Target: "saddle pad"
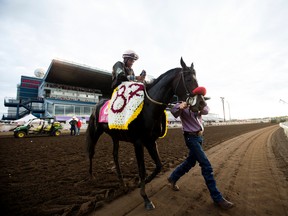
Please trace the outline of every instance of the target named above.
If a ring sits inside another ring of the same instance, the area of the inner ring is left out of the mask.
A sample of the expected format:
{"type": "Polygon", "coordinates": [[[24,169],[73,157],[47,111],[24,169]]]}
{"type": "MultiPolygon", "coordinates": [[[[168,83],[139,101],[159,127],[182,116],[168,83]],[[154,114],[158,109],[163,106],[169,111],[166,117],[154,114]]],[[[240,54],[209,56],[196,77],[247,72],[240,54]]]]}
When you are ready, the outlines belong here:
{"type": "Polygon", "coordinates": [[[109,104],[110,100],[106,101],[104,105],[101,107],[99,115],[99,119],[98,122],[103,123],[108,123],[108,114],[109,104]]]}
{"type": "Polygon", "coordinates": [[[117,129],[128,130],[128,126],[130,122],[131,122],[138,116],[141,111],[143,107],[144,101],[144,84],[137,82],[124,82],[116,88],[113,93],[110,102],[110,106],[108,110],[108,123],[109,129],[117,129]]]}

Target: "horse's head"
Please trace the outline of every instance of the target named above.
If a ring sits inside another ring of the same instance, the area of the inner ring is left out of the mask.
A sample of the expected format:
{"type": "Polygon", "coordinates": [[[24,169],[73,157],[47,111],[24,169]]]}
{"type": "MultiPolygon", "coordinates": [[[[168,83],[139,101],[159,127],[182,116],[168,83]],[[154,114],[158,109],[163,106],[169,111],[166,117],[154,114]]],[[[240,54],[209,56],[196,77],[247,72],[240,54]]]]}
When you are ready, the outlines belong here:
{"type": "MultiPolygon", "coordinates": [[[[202,110],[206,105],[205,99],[204,96],[206,92],[206,90],[205,89],[205,93],[199,91],[198,82],[197,83],[196,72],[193,64],[193,62],[189,68],[188,65],[187,67],[181,56],[180,65],[181,63],[182,68],[177,76],[179,77],[174,80],[173,86],[175,86],[175,90],[174,92],[177,96],[179,101],[186,101],[190,107],[190,109],[194,112],[196,112],[202,110]]],[[[202,89],[203,91],[203,86],[202,89]]]]}

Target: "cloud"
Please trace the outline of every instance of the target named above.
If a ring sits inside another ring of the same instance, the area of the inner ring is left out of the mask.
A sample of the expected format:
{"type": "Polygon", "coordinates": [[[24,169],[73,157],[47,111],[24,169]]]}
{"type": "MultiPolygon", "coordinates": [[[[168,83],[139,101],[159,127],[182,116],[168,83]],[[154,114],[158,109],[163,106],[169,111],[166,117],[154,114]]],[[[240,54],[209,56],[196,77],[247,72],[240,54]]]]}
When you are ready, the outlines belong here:
{"type": "MultiPolygon", "coordinates": [[[[121,1],[108,0],[104,1],[84,1],[73,0],[56,1],[32,0],[28,1],[2,0],[0,10],[0,72],[10,76],[2,76],[0,89],[1,93],[0,102],[7,96],[16,95],[16,84],[20,82],[21,75],[34,76],[34,70],[39,67],[47,69],[53,58],[59,58],[103,69],[110,70],[115,61],[121,60],[122,52],[127,49],[134,49],[140,56],[139,60],[133,65],[136,75],[145,69],[147,73],[156,77],[172,68],[180,67],[180,60],[181,56],[189,66],[193,61],[200,84],[206,87],[211,97],[210,109],[222,115],[220,96],[226,97],[234,117],[240,118],[288,115],[284,105],[279,103],[280,98],[287,101],[288,86],[286,82],[288,66],[287,60],[288,54],[287,46],[288,32],[286,26],[288,2],[280,0],[229,1],[225,0],[215,1],[207,0],[201,1],[185,0],[180,3],[171,0],[165,1],[131,1],[127,0],[121,1]]],[[[0,112],[7,112],[6,108],[1,105],[0,112]]]]}

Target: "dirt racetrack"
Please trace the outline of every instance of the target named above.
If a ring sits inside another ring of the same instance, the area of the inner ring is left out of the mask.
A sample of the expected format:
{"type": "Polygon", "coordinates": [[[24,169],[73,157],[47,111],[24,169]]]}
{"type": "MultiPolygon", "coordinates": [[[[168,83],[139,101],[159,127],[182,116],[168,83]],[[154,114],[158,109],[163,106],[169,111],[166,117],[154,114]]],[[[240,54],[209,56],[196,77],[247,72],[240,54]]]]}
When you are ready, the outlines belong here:
{"type": "MultiPolygon", "coordinates": [[[[0,182],[1,215],[144,215],[288,215],[288,146],[288,140],[285,136],[282,128],[277,125],[262,123],[255,124],[205,127],[204,147],[213,166],[218,187],[222,193],[236,204],[235,208],[225,212],[215,207],[210,198],[198,166],[194,168],[179,181],[180,192],[173,192],[166,184],[166,178],[172,168],[179,164],[186,155],[187,151],[180,129],[170,129],[166,137],[158,140],[158,146],[163,164],[163,171],[152,183],[147,185],[147,193],[156,206],[155,210],[149,212],[144,209],[142,199],[137,188],[138,180],[137,166],[132,145],[123,141],[120,145],[120,151],[119,158],[127,187],[129,191],[124,191],[119,188],[119,183],[115,173],[113,160],[111,139],[107,136],[103,135],[97,145],[93,163],[95,179],[91,181],[88,177],[88,160],[85,150],[85,134],[72,137],[65,133],[60,137],[30,137],[22,139],[16,139],[11,136],[0,136],[0,165],[1,169],[0,182]]],[[[146,153],[146,164],[148,172],[155,168],[146,153]]]]}

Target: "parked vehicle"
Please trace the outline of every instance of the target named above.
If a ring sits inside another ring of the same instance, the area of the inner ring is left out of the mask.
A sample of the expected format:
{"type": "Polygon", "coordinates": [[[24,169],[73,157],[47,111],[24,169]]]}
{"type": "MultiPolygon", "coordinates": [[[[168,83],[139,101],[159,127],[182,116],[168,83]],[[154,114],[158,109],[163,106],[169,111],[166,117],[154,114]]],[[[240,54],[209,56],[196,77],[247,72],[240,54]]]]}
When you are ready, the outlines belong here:
{"type": "Polygon", "coordinates": [[[28,121],[28,122],[15,128],[14,131],[14,137],[18,138],[22,138],[26,136],[41,135],[59,136],[61,133],[62,128],[63,128],[60,122],[56,122],[55,123],[54,118],[35,118],[28,121]]]}

